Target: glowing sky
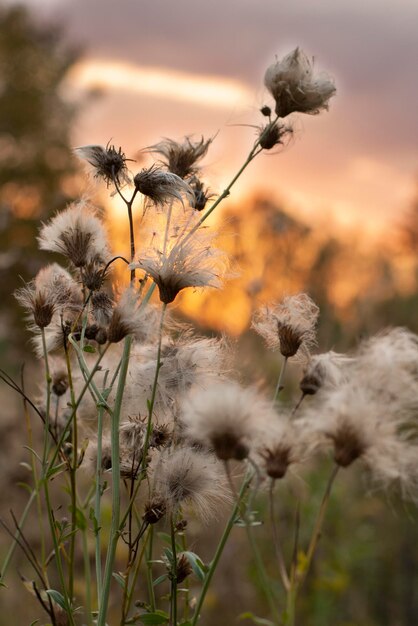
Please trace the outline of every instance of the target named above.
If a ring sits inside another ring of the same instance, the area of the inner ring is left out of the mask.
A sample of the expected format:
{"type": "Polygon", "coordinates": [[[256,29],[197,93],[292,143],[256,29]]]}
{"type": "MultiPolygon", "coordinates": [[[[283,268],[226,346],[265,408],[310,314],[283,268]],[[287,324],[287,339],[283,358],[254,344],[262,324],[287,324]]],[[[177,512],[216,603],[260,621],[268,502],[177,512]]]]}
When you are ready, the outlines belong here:
{"type": "Polygon", "coordinates": [[[102,87],[103,96],[89,101],[74,130],[74,144],[106,143],[110,139],[131,155],[163,136],[179,138],[186,134],[217,136],[206,162],[208,179],[215,190],[221,189],[242,161],[251,144],[255,130],[239,126],[261,122],[257,110],[268,99],[261,80],[268,64],[298,44],[316,58],[317,66],[335,76],[339,95],[332,101],[330,112],[317,117],[300,116],[296,123],[295,141],[283,154],[261,156],[237,188],[235,197],[244,201],[246,192],[255,188],[282,200],[295,212],[326,227],[336,223],[379,234],[411,204],[416,190],[418,127],[416,116],[418,85],[416,78],[418,7],[416,0],[316,0],[213,0],[209,4],[192,0],[28,0],[41,21],[60,19],[65,24],[69,41],[83,45],[85,57],[69,78],[66,91],[75,98],[87,87],[102,87]]]}

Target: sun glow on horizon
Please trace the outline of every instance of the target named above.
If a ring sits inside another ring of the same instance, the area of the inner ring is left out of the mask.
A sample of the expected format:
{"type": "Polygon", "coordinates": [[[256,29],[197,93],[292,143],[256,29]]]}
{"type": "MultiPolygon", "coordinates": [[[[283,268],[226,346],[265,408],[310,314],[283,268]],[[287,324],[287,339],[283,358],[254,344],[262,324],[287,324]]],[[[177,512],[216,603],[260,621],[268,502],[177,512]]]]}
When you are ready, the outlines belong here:
{"type": "Polygon", "coordinates": [[[94,59],[88,59],[79,63],[73,68],[68,77],[69,85],[84,89],[109,89],[167,98],[177,101],[194,103],[205,107],[224,108],[232,107],[239,103],[251,103],[253,96],[253,91],[242,82],[234,79],[210,75],[203,75],[171,70],[163,67],[145,67],[128,62],[94,59]]]}

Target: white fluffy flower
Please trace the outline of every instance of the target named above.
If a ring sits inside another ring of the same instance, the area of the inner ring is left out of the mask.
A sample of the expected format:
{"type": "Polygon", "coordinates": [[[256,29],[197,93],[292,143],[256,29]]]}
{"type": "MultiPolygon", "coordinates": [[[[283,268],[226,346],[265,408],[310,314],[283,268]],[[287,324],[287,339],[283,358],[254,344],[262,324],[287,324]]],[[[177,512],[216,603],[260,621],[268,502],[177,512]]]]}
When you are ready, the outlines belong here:
{"type": "Polygon", "coordinates": [[[305,294],[299,294],[294,296],[285,297],[281,303],[267,307],[256,312],[253,318],[252,325],[255,331],[264,338],[268,346],[274,349],[280,349],[281,354],[287,358],[297,356],[304,360],[309,354],[309,350],[316,342],[315,329],[319,313],[319,309],[309,296],[305,294]]]}
{"type": "Polygon", "coordinates": [[[275,100],[276,104],[276,114],[280,117],[285,117],[293,112],[299,112],[311,114],[315,114],[328,107],[329,100],[336,92],[333,80],[327,75],[323,73],[318,74],[314,73],[313,63],[304,52],[297,48],[282,59],[277,61],[267,69],[264,79],[265,84],[275,100]]]}
{"type": "Polygon", "coordinates": [[[188,447],[181,447],[177,448],[164,450],[151,468],[153,485],[153,492],[151,502],[147,507],[151,510],[159,508],[171,513],[175,513],[181,508],[186,507],[194,512],[197,516],[206,521],[217,516],[219,512],[219,507],[229,501],[229,496],[224,483],[223,469],[213,455],[200,452],[188,447]]]}
{"type": "Polygon", "coordinates": [[[86,201],[71,204],[66,210],[56,214],[50,221],[42,226],[38,240],[41,249],[60,253],[67,257],[76,267],[83,267],[88,263],[98,260],[106,261],[109,256],[107,237],[102,221],[97,216],[93,210],[88,207],[86,201]]]}
{"type": "Polygon", "coordinates": [[[147,169],[144,169],[135,175],[134,182],[136,189],[142,194],[156,207],[162,208],[171,201],[178,200],[182,203],[185,198],[190,204],[194,198],[193,192],[189,185],[176,174],[162,170],[155,165],[147,169]]]}
{"type": "MultiPolygon", "coordinates": [[[[357,460],[363,463],[369,472],[373,481],[380,486],[388,487],[395,483],[399,485],[404,495],[417,499],[418,475],[418,448],[413,423],[418,407],[418,387],[417,378],[410,375],[406,366],[403,370],[394,368],[390,359],[368,363],[363,360],[363,350],[367,345],[376,347],[380,342],[378,336],[361,347],[359,356],[350,367],[350,374],[348,379],[337,387],[323,388],[320,405],[305,411],[300,424],[318,434],[333,447],[335,462],[342,467],[347,467],[357,460]],[[400,390],[396,394],[396,386],[400,390]]],[[[409,362],[412,367],[416,367],[416,349],[408,356],[413,358],[409,362]]]]}
{"type": "Polygon", "coordinates": [[[219,275],[220,271],[219,263],[221,254],[219,250],[211,245],[216,234],[205,229],[198,229],[191,235],[191,227],[196,220],[195,211],[184,212],[183,220],[186,220],[187,227],[173,219],[166,245],[162,242],[155,242],[152,248],[145,251],[135,262],[130,265],[130,269],[139,268],[151,277],[158,287],[160,299],[165,305],[173,302],[180,291],[189,287],[220,287],[221,283],[219,275]]]}
{"type": "Polygon", "coordinates": [[[231,459],[242,460],[248,456],[251,444],[258,432],[278,418],[269,403],[252,388],[244,388],[236,382],[224,382],[209,387],[205,390],[191,393],[184,404],[181,418],[185,426],[185,434],[191,440],[200,443],[213,450],[218,458],[224,461],[231,459]]]}
{"type": "Polygon", "coordinates": [[[309,360],[305,366],[303,376],[300,385],[302,393],[306,395],[314,395],[321,387],[337,387],[349,378],[350,371],[349,366],[353,363],[353,359],[349,356],[331,351],[324,353],[310,356],[309,360]]]}

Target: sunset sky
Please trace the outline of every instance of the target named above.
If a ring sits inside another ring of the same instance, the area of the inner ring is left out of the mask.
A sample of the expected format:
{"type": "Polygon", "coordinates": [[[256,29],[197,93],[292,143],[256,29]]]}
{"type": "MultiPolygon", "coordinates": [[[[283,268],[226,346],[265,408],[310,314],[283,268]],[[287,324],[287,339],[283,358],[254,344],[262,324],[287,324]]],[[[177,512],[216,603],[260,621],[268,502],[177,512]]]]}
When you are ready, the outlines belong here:
{"type": "Polygon", "coordinates": [[[84,48],[84,57],[69,77],[65,93],[76,99],[88,88],[101,86],[105,95],[88,103],[74,128],[74,145],[111,142],[122,145],[129,156],[163,136],[179,138],[186,134],[217,136],[207,160],[206,176],[213,189],[219,191],[243,161],[256,131],[239,125],[260,123],[259,107],[270,100],[263,85],[264,70],[275,59],[298,45],[316,58],[317,67],[334,75],[339,93],[331,102],[330,112],[314,117],[298,116],[294,141],[281,155],[262,155],[237,187],[234,198],[244,202],[248,190],[257,190],[283,201],[291,211],[309,221],[330,228],[342,225],[379,236],[414,202],[418,168],[418,125],[416,119],[418,84],[416,79],[418,4],[415,0],[317,0],[214,0],[206,3],[193,0],[26,0],[40,21],[59,21],[65,24],[68,39],[84,48]]]}

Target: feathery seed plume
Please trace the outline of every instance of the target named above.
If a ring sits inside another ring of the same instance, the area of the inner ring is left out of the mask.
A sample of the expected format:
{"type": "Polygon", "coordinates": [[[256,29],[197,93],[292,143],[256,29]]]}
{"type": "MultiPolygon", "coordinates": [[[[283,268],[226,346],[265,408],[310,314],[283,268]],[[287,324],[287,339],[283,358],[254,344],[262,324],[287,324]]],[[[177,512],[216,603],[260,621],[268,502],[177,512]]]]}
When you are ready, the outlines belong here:
{"type": "Polygon", "coordinates": [[[285,476],[290,466],[297,463],[301,463],[307,460],[317,445],[317,437],[307,430],[300,427],[298,421],[293,421],[289,416],[285,416],[278,420],[273,421],[259,437],[257,441],[256,448],[257,453],[256,462],[260,459],[259,463],[267,475],[274,480],[281,479],[285,476]]]}
{"type": "Polygon", "coordinates": [[[191,393],[184,403],[181,419],[185,426],[185,434],[191,441],[200,443],[212,450],[220,460],[225,461],[232,459],[243,460],[248,456],[252,442],[260,429],[278,419],[270,404],[255,391],[250,388],[245,389],[235,382],[222,382],[197,393],[191,393]]]}
{"type": "Polygon", "coordinates": [[[219,263],[220,251],[211,246],[216,233],[203,229],[199,229],[190,236],[188,234],[195,220],[194,214],[186,211],[185,215],[189,223],[188,229],[182,231],[175,222],[172,227],[167,246],[161,250],[158,242],[150,249],[145,251],[134,263],[130,264],[130,269],[140,268],[151,277],[158,287],[161,302],[168,304],[173,302],[180,291],[189,287],[220,287],[219,270],[215,265],[219,263]]]}
{"type": "Polygon", "coordinates": [[[296,356],[300,359],[306,359],[309,354],[309,350],[315,343],[315,329],[319,313],[319,309],[308,295],[303,293],[297,295],[285,297],[281,303],[257,311],[253,317],[252,326],[256,332],[262,336],[270,348],[279,350],[284,357],[289,358],[296,356]]]}
{"type": "Polygon", "coordinates": [[[180,143],[168,138],[166,138],[160,142],[145,149],[146,152],[161,155],[162,159],[162,163],[169,171],[183,179],[185,179],[197,173],[198,169],[197,164],[206,154],[213,139],[205,140],[202,135],[200,141],[192,141],[191,137],[185,136],[183,143],[180,143]]]}
{"type": "Polygon", "coordinates": [[[88,145],[76,148],[74,151],[78,157],[88,162],[93,168],[95,177],[103,179],[108,186],[116,181],[116,185],[120,186],[130,181],[127,173],[126,158],[121,148],[116,149],[115,146],[108,144],[105,148],[99,145],[88,145]]]}
{"type": "Polygon", "coordinates": [[[165,171],[155,165],[147,169],[145,168],[135,175],[134,182],[136,189],[158,208],[162,208],[172,200],[178,200],[183,204],[184,199],[191,203],[194,197],[193,191],[187,183],[175,173],[165,171]]]}
{"type": "Polygon", "coordinates": [[[222,466],[218,463],[213,455],[200,452],[188,447],[180,447],[173,449],[167,449],[162,452],[153,469],[154,490],[150,505],[151,510],[153,501],[160,507],[162,502],[166,510],[174,513],[185,507],[192,509],[197,516],[206,521],[217,516],[221,504],[228,502],[229,496],[225,487],[222,466]]]}
{"type": "Polygon", "coordinates": [[[267,69],[264,79],[265,85],[273,97],[276,103],[275,111],[278,116],[282,118],[294,112],[298,112],[310,114],[317,114],[322,110],[327,109],[330,98],[337,92],[333,81],[326,73],[315,74],[313,63],[304,52],[297,48],[282,59],[275,62],[267,69]]]}
{"type": "Polygon", "coordinates": [[[107,237],[102,223],[93,210],[88,207],[85,201],[72,204],[65,210],[56,214],[50,221],[42,226],[38,240],[41,249],[61,253],[71,261],[75,267],[83,267],[93,261],[106,261],[109,255],[107,237]]]}
{"type": "Polygon", "coordinates": [[[325,385],[335,387],[346,381],[349,375],[349,367],[353,359],[345,355],[330,351],[326,353],[310,356],[309,360],[305,366],[303,376],[299,386],[304,395],[313,395],[317,393],[319,389],[325,385]]]}
{"type": "Polygon", "coordinates": [[[151,307],[139,307],[138,294],[133,287],[129,287],[123,293],[120,299],[114,307],[107,331],[108,333],[108,341],[111,343],[118,343],[128,335],[132,334],[140,342],[147,334],[151,325],[155,324],[155,309],[151,307]]]}

